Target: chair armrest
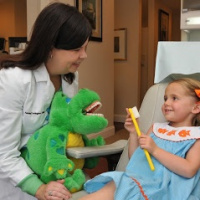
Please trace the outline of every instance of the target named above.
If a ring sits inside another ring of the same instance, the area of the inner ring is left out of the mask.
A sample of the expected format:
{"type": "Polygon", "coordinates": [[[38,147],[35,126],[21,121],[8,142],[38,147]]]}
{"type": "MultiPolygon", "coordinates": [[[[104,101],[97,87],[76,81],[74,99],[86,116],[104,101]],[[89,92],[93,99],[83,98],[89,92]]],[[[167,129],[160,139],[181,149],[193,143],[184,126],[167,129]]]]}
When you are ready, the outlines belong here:
{"type": "Polygon", "coordinates": [[[75,147],[66,149],[67,155],[68,155],[75,158],[87,158],[91,157],[102,156],[119,153],[123,151],[123,150],[127,144],[128,140],[119,140],[111,144],[107,145],[100,146],[86,147],[75,147]]]}

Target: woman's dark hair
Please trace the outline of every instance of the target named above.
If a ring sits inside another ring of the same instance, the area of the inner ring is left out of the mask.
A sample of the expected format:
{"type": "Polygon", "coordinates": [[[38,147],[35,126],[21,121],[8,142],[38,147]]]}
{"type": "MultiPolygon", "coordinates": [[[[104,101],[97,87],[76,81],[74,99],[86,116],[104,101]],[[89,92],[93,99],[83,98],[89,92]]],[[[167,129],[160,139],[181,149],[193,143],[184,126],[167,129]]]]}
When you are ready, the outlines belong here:
{"type": "MultiPolygon", "coordinates": [[[[0,69],[5,68],[14,67],[16,66],[23,69],[31,69],[29,70],[37,69],[42,63],[46,62],[49,56],[50,52],[53,47],[60,49],[70,50],[75,49],[81,47],[84,43],[91,35],[92,28],[90,24],[86,18],[74,7],[66,4],[57,2],[49,5],[43,9],[37,18],[33,27],[32,34],[29,42],[26,49],[22,53],[18,55],[10,55],[0,60],[0,69]]],[[[72,83],[74,79],[74,74],[70,73],[65,75],[65,79],[70,83],[72,83]]]]}

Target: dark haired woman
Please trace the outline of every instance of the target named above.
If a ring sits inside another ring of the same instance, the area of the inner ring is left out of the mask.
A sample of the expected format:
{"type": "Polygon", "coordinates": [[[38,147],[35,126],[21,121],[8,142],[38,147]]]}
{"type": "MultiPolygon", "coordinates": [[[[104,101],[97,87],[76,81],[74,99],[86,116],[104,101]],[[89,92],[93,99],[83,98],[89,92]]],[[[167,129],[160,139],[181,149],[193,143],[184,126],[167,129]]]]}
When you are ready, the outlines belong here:
{"type": "Polygon", "coordinates": [[[78,89],[78,77],[77,70],[81,63],[87,56],[86,51],[91,31],[91,26],[85,17],[74,7],[61,3],[53,3],[44,8],[37,18],[33,28],[32,35],[27,47],[20,55],[7,55],[0,58],[0,152],[0,199],[7,200],[33,200],[37,199],[42,200],[52,199],[59,200],[68,199],[72,196],[64,186],[62,181],[55,181],[45,184],[34,174],[20,155],[20,149],[25,146],[27,141],[31,134],[46,123],[48,112],[54,93],[60,89],[70,97],[74,96],[78,89]]]}

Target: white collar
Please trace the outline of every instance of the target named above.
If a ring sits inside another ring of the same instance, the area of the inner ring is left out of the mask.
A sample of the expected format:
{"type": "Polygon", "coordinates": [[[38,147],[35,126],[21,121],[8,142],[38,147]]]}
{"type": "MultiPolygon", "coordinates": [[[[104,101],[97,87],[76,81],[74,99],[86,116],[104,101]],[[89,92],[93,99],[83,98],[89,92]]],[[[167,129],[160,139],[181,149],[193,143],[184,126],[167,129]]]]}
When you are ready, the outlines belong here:
{"type": "Polygon", "coordinates": [[[34,75],[36,80],[36,82],[44,81],[48,81],[50,79],[49,74],[44,63],[40,65],[37,69],[33,70],[34,75]]]}
{"type": "Polygon", "coordinates": [[[158,137],[166,140],[175,141],[183,141],[193,139],[199,139],[200,137],[200,127],[196,126],[192,127],[173,127],[168,125],[168,121],[167,123],[155,123],[153,126],[153,133],[158,137]]]}

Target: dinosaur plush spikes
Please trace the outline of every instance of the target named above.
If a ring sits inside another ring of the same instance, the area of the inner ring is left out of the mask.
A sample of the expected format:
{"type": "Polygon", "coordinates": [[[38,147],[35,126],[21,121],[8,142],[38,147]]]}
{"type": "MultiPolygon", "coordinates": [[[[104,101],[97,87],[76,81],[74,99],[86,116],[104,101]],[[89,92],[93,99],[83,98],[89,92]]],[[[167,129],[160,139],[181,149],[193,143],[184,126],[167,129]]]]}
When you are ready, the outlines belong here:
{"type": "Polygon", "coordinates": [[[64,95],[61,91],[56,93],[53,99],[49,117],[49,123],[34,133],[28,141],[27,148],[22,151],[22,155],[30,167],[40,178],[45,184],[52,180],[63,179],[65,180],[64,185],[68,188],[70,192],[75,192],[81,189],[85,181],[85,176],[82,170],[83,167],[91,168],[95,167],[98,162],[98,158],[76,159],[70,157],[66,155],[66,148],[89,146],[100,146],[105,144],[104,139],[100,136],[90,140],[87,138],[87,134],[95,133],[104,129],[107,125],[107,120],[101,115],[87,115],[87,112],[93,113],[96,109],[101,107],[100,98],[96,92],[86,89],[82,89],[71,99],[64,95]]]}

